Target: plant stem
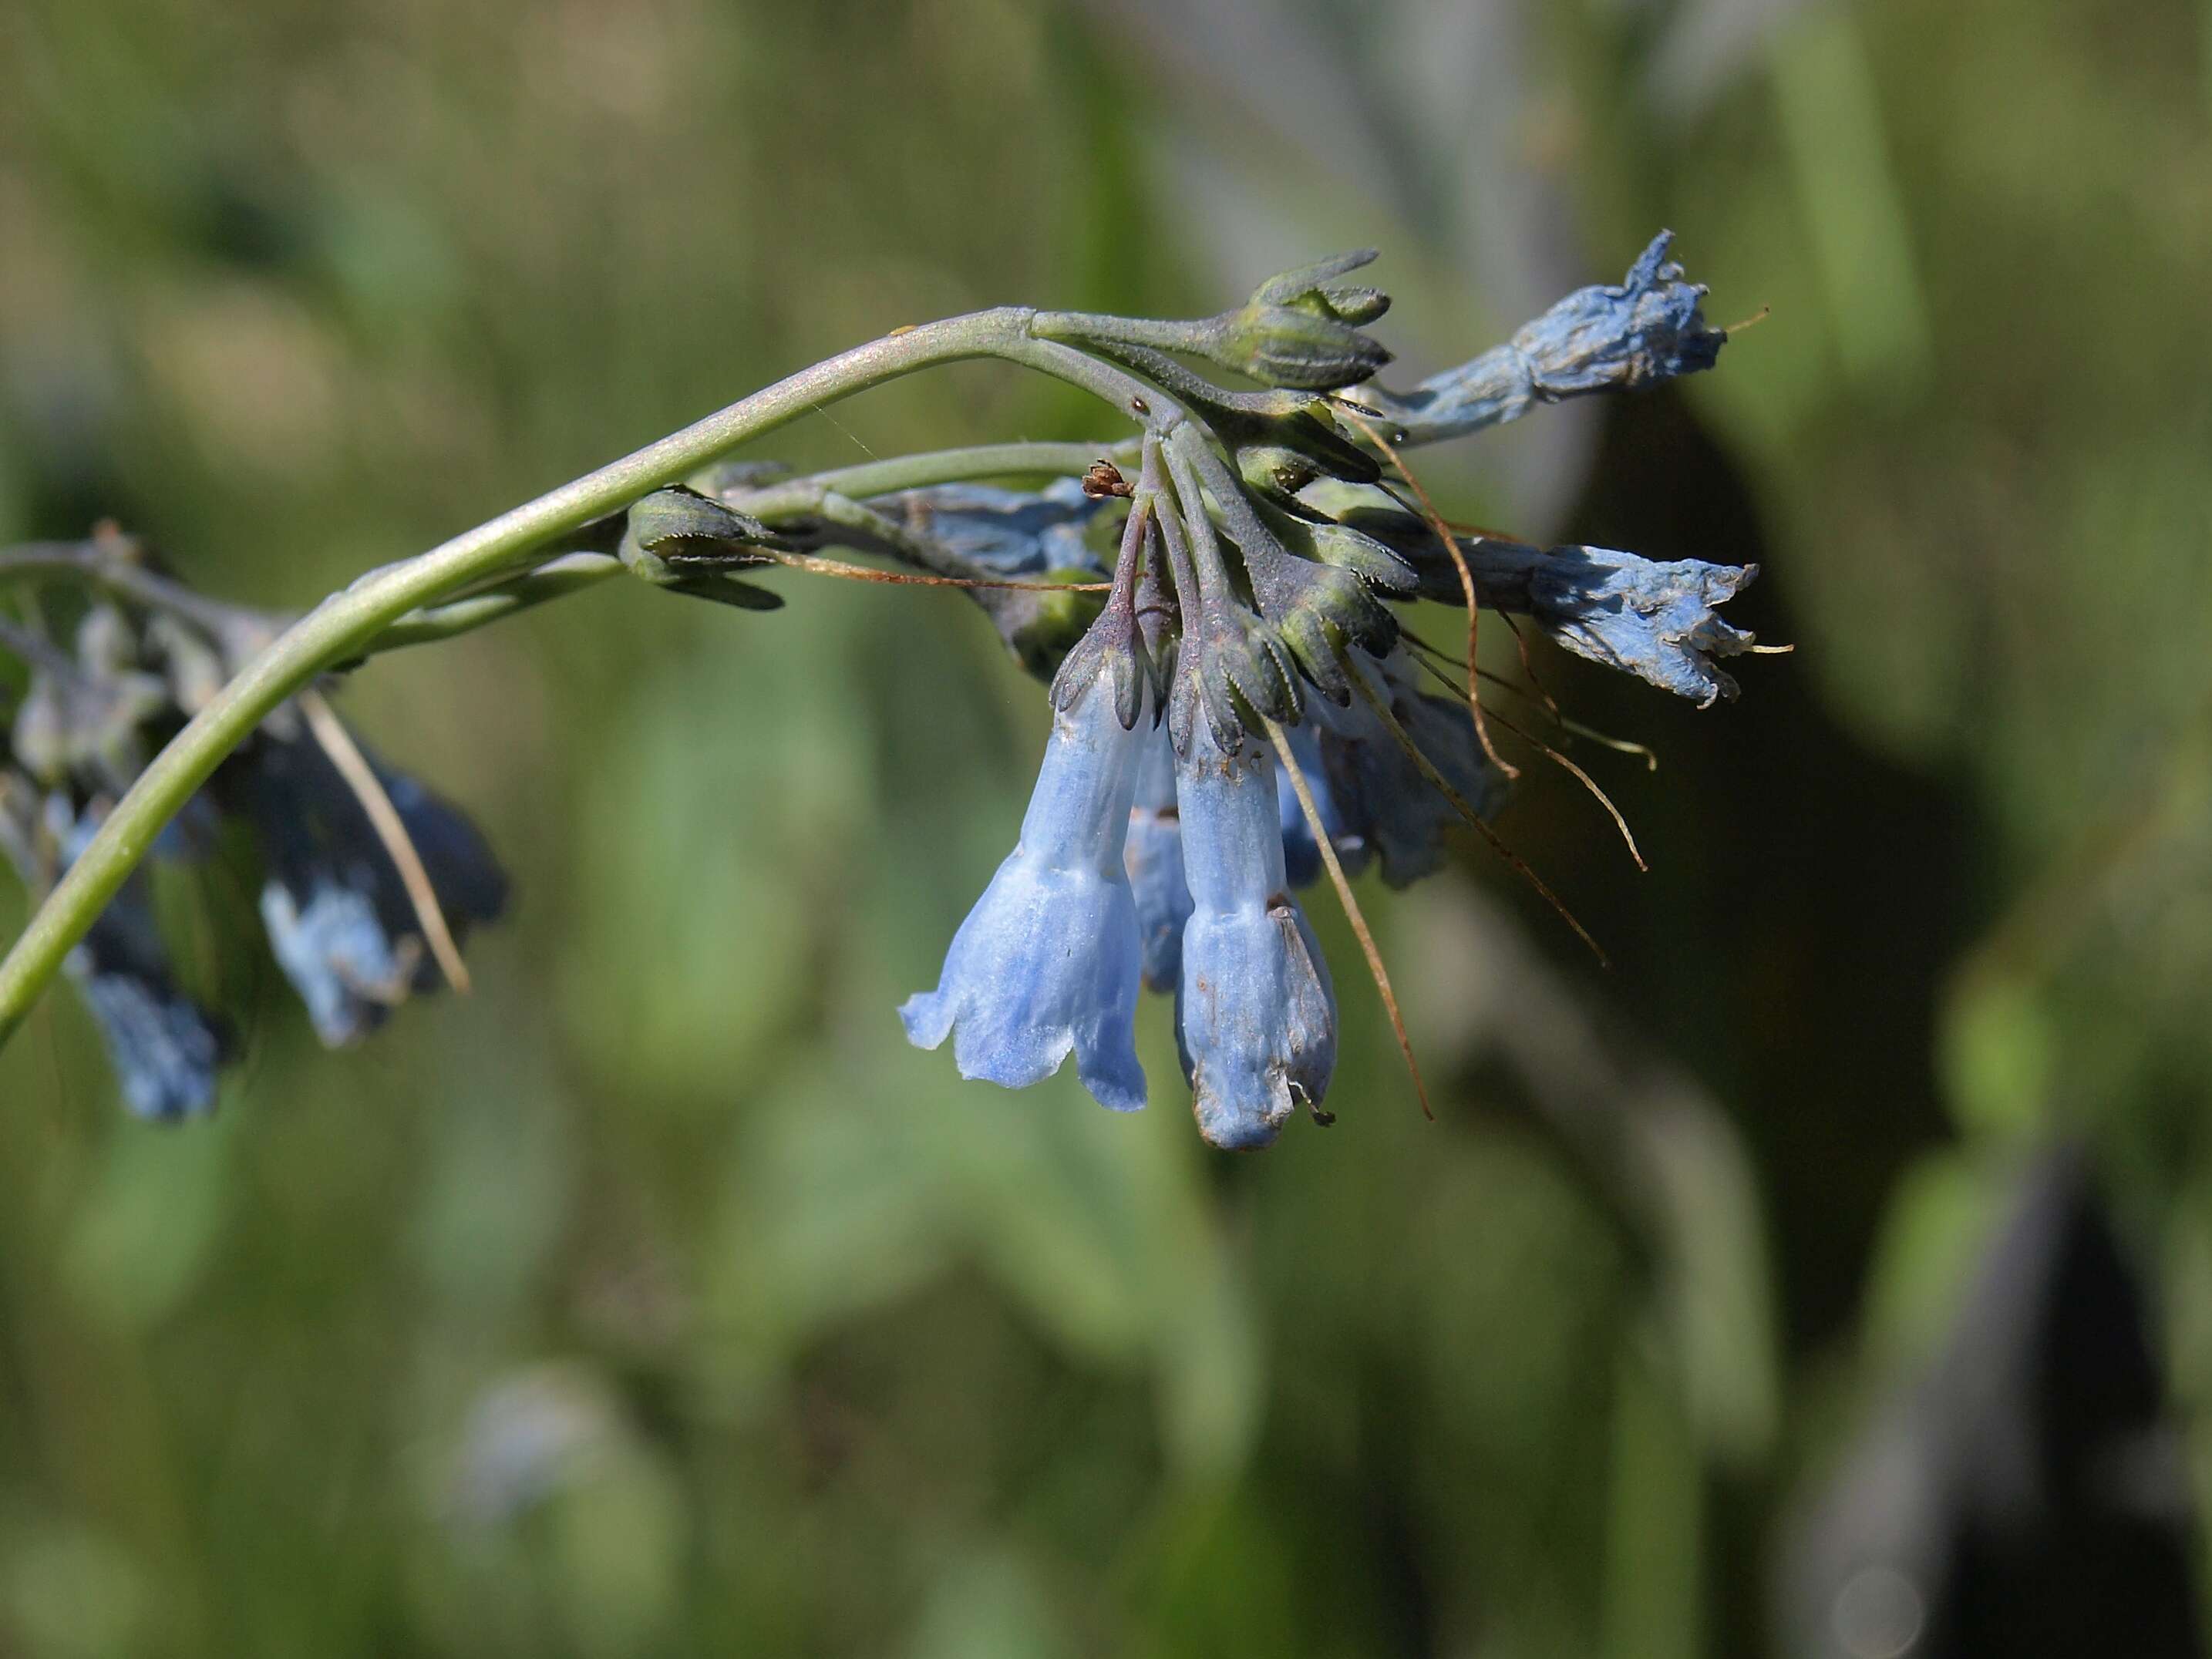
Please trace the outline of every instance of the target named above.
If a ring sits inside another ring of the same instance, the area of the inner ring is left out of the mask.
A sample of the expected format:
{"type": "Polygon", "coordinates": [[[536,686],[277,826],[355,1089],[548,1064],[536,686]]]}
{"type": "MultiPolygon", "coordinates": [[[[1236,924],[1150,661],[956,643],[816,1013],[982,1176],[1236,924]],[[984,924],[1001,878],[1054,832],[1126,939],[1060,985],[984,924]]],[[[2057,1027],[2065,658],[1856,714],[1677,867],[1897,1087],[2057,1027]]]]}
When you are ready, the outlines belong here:
{"type": "MultiPolygon", "coordinates": [[[[915,453],[779,482],[755,490],[725,494],[731,503],[772,525],[817,515],[890,539],[883,532],[894,523],[861,505],[860,499],[987,477],[1083,473],[1095,460],[1133,461],[1140,453],[1139,439],[1086,444],[1036,442],[969,447],[915,453]]],[[[409,615],[386,629],[364,648],[363,656],[454,638],[553,599],[592,588],[627,574],[618,558],[580,550],[562,556],[498,586],[409,615]]],[[[919,567],[941,574],[988,580],[993,572],[947,566],[941,550],[902,548],[919,567]]],[[[8,555],[0,551],[0,574],[5,574],[8,555]]]]}
{"type": "Polygon", "coordinates": [[[16,580],[65,580],[95,586],[151,610],[173,614],[210,633],[219,633],[244,621],[274,628],[277,620],[216,600],[101,550],[96,544],[35,543],[0,549],[0,582],[16,580]]]}
{"type": "Polygon", "coordinates": [[[148,850],[163,826],[259,723],[328,665],[360,655],[369,643],[410,612],[513,568],[544,543],[616,510],[821,405],[928,366],[988,356],[1015,362],[1084,387],[1152,426],[1175,423],[1182,412],[1125,374],[1067,348],[1030,337],[1031,311],[1007,307],[907,329],[814,365],[599,470],[568,483],[416,557],[373,571],[323,601],[255,656],[148,765],[0,962],[0,1044],[10,1036],[58,969],[148,850]]]}
{"type": "Polygon", "coordinates": [[[969,447],[906,455],[781,481],[743,494],[744,510],[770,522],[787,512],[803,516],[824,490],[857,501],[910,489],[983,478],[1042,475],[1081,475],[1099,458],[1118,462],[1134,459],[1139,450],[1137,440],[1092,444],[1035,442],[969,447]]]}
{"type": "Polygon", "coordinates": [[[614,556],[583,551],[564,555],[496,588],[411,613],[384,629],[363,648],[363,656],[454,638],[546,602],[627,574],[626,568],[614,556]]]}

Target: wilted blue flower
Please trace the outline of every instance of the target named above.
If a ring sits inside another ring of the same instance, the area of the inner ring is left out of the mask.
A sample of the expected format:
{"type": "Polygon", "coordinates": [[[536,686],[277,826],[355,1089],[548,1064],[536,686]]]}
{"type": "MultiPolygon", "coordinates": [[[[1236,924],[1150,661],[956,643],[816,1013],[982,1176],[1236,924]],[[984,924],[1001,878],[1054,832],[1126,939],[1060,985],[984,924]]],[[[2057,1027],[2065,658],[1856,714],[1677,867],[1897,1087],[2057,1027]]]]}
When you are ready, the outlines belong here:
{"type": "Polygon", "coordinates": [[[1662,232],[1635,262],[1620,286],[1591,286],[1570,295],[1516,333],[1511,340],[1454,369],[1429,378],[1407,394],[1363,390],[1354,399],[1396,425],[1411,442],[1443,439],[1518,419],[1538,404],[1601,391],[1634,389],[1713,367],[1728,335],[1706,326],[1700,307],[1706,288],[1686,282],[1681,267],[1667,258],[1673,233],[1662,232]]]}
{"type": "MultiPolygon", "coordinates": [[[[268,872],[259,906],[273,951],[325,1045],[343,1046],[375,1029],[398,1003],[439,983],[439,970],[427,951],[417,917],[397,870],[358,798],[320,745],[307,735],[289,738],[265,732],[225,770],[225,783],[263,843],[268,872]]],[[[462,814],[413,780],[368,757],[416,848],[446,921],[458,942],[472,923],[493,921],[505,906],[506,878],[483,838],[462,814]]]]}
{"type": "Polygon", "coordinates": [[[1134,1109],[1145,1104],[1146,1084],[1133,1040],[1141,960],[1137,913],[1123,858],[1143,740],[1152,734],[1148,720],[1124,728],[1106,675],[1103,673],[1066,708],[1059,709],[1018,843],[954,937],[936,990],[912,996],[899,1012],[911,1042],[933,1050],[952,1034],[960,1074],[1019,1088],[1052,1075],[1073,1050],[1083,1084],[1097,1100],[1114,1109],[1134,1109]]]}
{"type": "Polygon", "coordinates": [[[1164,728],[1155,728],[1140,736],[1142,750],[1123,858],[1133,893],[1142,951],[1142,978],[1146,988],[1158,993],[1174,990],[1180,980],[1182,931],[1192,905],[1184,873],[1172,746],[1164,728]]]}
{"type": "Polygon", "coordinates": [[[1525,612],[1563,646],[1589,660],[1628,672],[1705,706],[1736,695],[1737,684],[1712,660],[1744,653],[1755,644],[1755,635],[1723,621],[1714,611],[1756,578],[1759,567],[1717,565],[1693,560],[1659,562],[1629,553],[1593,546],[1567,545],[1544,550],[1492,538],[1468,542],[1467,554],[1480,591],[1499,609],[1525,612]]]}
{"type": "MultiPolygon", "coordinates": [[[[1498,537],[1474,534],[1457,543],[1481,608],[1529,617],[1564,647],[1595,662],[1628,672],[1705,706],[1736,694],[1735,682],[1713,662],[1753,648],[1756,635],[1723,621],[1715,611],[1757,577],[1758,566],[1729,566],[1698,561],[1655,562],[1630,552],[1580,544],[1541,548],[1498,537]]],[[[1428,526],[1411,514],[1361,505],[1350,514],[1364,531],[1382,539],[1416,568],[1422,597],[1456,603],[1462,580],[1428,526]]]]}
{"type": "Polygon", "coordinates": [[[1536,617],[1563,646],[1594,661],[1626,670],[1704,705],[1737,695],[1737,683],[1712,660],[1750,650],[1756,636],[1719,618],[1712,608],[1730,599],[1757,575],[1758,566],[1721,566],[1694,561],[1656,562],[1596,547],[1553,549],[1536,575],[1536,617]]]}
{"type": "Polygon", "coordinates": [[[1086,528],[1107,503],[1105,498],[1087,496],[1077,478],[1060,478],[1039,491],[1018,491],[978,484],[948,484],[915,489],[873,500],[869,505],[904,522],[908,528],[930,536],[963,558],[1005,577],[1028,576],[1059,569],[1101,569],[1099,556],[1085,538],[1086,528]]]}
{"type": "Polygon", "coordinates": [[[1253,1149],[1270,1144],[1298,1105],[1318,1108],[1331,1077],[1335,1053],[1335,1008],[1328,971],[1309,926],[1288,889],[1271,758],[1264,748],[1249,738],[1237,755],[1224,754],[1202,721],[1176,767],[1182,855],[1194,909],[1185,927],[1176,1015],[1182,1061],[1194,1091],[1194,1112],[1205,1139],[1224,1150],[1253,1149]]]}
{"type": "MultiPolygon", "coordinates": [[[[64,960],[64,971],[78,989],[98,1024],[125,1101],[134,1114],[150,1120],[171,1121],[206,1113],[216,1102],[218,1069],[228,1054],[228,1033],[218,1020],[179,989],[155,920],[145,877],[134,872],[64,960]]],[[[75,808],[64,795],[49,797],[44,817],[62,870],[75,861],[94,834],[103,814],[75,808]]],[[[28,879],[33,863],[23,842],[27,826],[16,820],[0,832],[28,879]]],[[[0,800],[0,816],[9,816],[8,803],[0,800]]]]}

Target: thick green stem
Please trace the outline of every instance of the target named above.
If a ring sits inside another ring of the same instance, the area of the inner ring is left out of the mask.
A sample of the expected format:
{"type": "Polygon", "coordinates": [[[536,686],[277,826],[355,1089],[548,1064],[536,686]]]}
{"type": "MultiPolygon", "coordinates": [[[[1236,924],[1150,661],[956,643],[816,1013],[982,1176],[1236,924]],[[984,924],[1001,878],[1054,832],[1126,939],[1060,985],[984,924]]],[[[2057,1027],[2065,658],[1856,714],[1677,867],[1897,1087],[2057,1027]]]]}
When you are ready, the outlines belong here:
{"type": "Polygon", "coordinates": [[[1075,383],[1155,425],[1180,418],[1171,404],[1154,411],[1138,382],[1080,354],[1030,336],[1030,311],[1006,307],[912,328],[815,365],[578,480],[573,481],[414,558],[371,572],[325,600],[253,658],[144,770],[0,962],[0,1043],[13,1032],[62,963],[148,850],[162,827],[265,717],[329,665],[356,657],[403,617],[522,563],[534,549],[704,466],[728,451],[830,402],[927,366],[985,356],[1011,360],[1075,383]]]}

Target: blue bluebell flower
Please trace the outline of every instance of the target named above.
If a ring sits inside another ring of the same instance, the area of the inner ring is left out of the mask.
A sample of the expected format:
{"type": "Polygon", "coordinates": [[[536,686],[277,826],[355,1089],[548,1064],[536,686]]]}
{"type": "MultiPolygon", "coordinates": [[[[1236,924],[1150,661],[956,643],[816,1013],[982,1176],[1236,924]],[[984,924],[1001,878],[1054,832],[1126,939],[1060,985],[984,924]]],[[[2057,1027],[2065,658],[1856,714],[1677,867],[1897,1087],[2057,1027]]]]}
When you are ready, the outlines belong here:
{"type": "MultiPolygon", "coordinates": [[[[179,989],[157,926],[146,877],[135,872],[101,912],[82,939],[64,958],[64,969],[95,1019],[128,1108],[140,1118],[167,1121],[206,1114],[216,1105],[219,1069],[231,1048],[228,1026],[179,989]]],[[[65,794],[50,795],[42,815],[58,870],[64,870],[82,853],[105,814],[74,805],[65,794]]],[[[0,805],[0,839],[29,883],[36,868],[32,824],[23,807],[30,797],[27,787],[9,787],[0,805]]]]}
{"type": "Polygon", "coordinates": [[[930,536],[959,556],[1004,577],[1021,577],[1066,569],[1102,570],[1100,557],[1086,539],[1087,529],[1107,503],[1106,498],[1086,495],[1079,479],[1060,478],[1039,491],[1019,491],[978,484],[947,484],[915,489],[872,500],[870,506],[902,521],[909,530],[930,536]]]}
{"type": "Polygon", "coordinates": [[[1751,650],[1756,635],[1723,621],[1714,611],[1757,577],[1759,567],[1719,565],[1692,560],[1661,562],[1612,549],[1572,544],[1542,550],[1498,538],[1476,538],[1463,546],[1483,603],[1501,610],[1527,614],[1565,647],[1594,662],[1632,672],[1652,684],[1692,699],[1702,707],[1736,696],[1737,684],[1713,660],[1751,650]]]}
{"type": "MultiPolygon", "coordinates": [[[[1595,662],[1620,669],[1704,705],[1736,695],[1736,684],[1714,660],[1751,650],[1755,634],[1723,621],[1715,611],[1757,579],[1758,566],[1729,566],[1694,560],[1657,562],[1625,551],[1578,544],[1542,548],[1493,535],[1460,538],[1458,546],[1482,609],[1528,616],[1565,647],[1595,662]]],[[[1360,529],[1390,547],[1417,571],[1419,597],[1452,604],[1462,602],[1462,578],[1425,522],[1395,507],[1371,507],[1362,500],[1346,510],[1360,529]]]]}
{"type": "Polygon", "coordinates": [[[1235,754],[1224,751],[1201,721],[1176,768],[1183,863],[1194,908],[1184,927],[1176,1018],[1180,1053],[1194,1092],[1194,1113],[1205,1139],[1228,1151],[1267,1146],[1300,1104],[1317,1109],[1326,1093],[1335,1057],[1335,1006],[1328,969],[1305,918],[1288,889],[1272,761],[1261,744],[1248,738],[1235,754]]]}
{"type": "MultiPolygon", "coordinates": [[[[1432,785],[1364,696],[1344,710],[1317,704],[1313,710],[1322,775],[1328,781],[1342,833],[1334,837],[1349,870],[1372,854],[1385,884],[1401,889],[1441,868],[1447,848],[1447,831],[1462,823],[1457,808],[1432,785]]],[[[1507,781],[1484,754],[1465,703],[1418,691],[1412,660],[1401,649],[1378,664],[1362,664],[1358,671],[1402,731],[1474,811],[1486,818],[1504,803],[1507,781]]]]}
{"type": "MultiPolygon", "coordinates": [[[[359,799],[322,748],[307,734],[290,738],[267,729],[225,769],[222,781],[232,804],[253,824],[268,866],[259,907],[272,950],[324,1043],[336,1048],[367,1036],[412,994],[434,988],[441,977],[400,876],[359,799]]],[[[459,942],[472,924],[495,920],[506,902],[506,878],[482,837],[465,817],[412,778],[386,768],[365,752],[416,850],[450,930],[459,942]]]]}
{"type": "Polygon", "coordinates": [[[1713,367],[1728,335],[1706,325],[1701,307],[1706,288],[1688,283],[1680,266],[1668,258],[1673,233],[1662,231],[1633,264],[1622,285],[1587,287],[1567,296],[1516,333],[1510,341],[1401,395],[1367,387],[1352,398],[1399,428],[1409,442],[1451,437],[1518,419],[1537,404],[1602,391],[1634,389],[1713,367]]]}
{"type": "MultiPolygon", "coordinates": [[[[1357,874],[1366,864],[1370,844],[1363,825],[1346,811],[1336,767],[1323,746],[1322,721],[1332,715],[1331,725],[1342,725],[1350,713],[1324,704],[1315,706],[1307,721],[1286,729],[1286,741],[1315,799],[1316,807],[1346,874],[1357,874]]],[[[1276,767],[1275,778],[1286,874],[1293,888],[1307,887],[1321,878],[1324,866],[1319,848],[1286,768],[1276,767]]]]}
{"type": "Polygon", "coordinates": [[[1142,750],[1123,858],[1134,902],[1142,954],[1142,978],[1146,989],[1171,992],[1180,981],[1182,931],[1193,906],[1183,869],[1173,750],[1165,729],[1156,727],[1141,737],[1142,750]]]}
{"type": "Polygon", "coordinates": [[[933,1050],[951,1035],[961,1075],[1021,1088],[1054,1074],[1072,1051],[1083,1084],[1100,1103],[1117,1110],[1136,1109],[1146,1103],[1146,1084],[1133,1037],[1142,957],[1137,913],[1123,859],[1144,738],[1152,735],[1148,719],[1125,727],[1103,672],[1056,712],[1046,753],[1018,842],[954,937],[936,989],[911,997],[899,1012],[911,1042],[933,1050]]]}
{"type": "Polygon", "coordinates": [[[1749,651],[1756,636],[1719,618],[1713,608],[1730,599],[1757,576],[1758,566],[1725,566],[1690,560],[1659,562],[1601,548],[1573,546],[1553,549],[1535,572],[1532,587],[1534,618],[1564,647],[1595,662],[1625,670],[1705,706],[1737,695],[1737,684],[1713,659],[1749,651]]]}

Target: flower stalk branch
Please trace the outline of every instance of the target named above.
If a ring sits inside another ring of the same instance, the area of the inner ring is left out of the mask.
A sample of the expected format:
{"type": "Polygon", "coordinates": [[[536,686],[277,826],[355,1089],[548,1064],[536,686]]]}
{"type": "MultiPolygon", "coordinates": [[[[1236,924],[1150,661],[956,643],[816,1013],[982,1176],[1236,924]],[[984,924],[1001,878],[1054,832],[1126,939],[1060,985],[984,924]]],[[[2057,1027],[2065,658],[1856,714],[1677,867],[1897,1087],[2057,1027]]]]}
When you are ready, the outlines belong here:
{"type": "Polygon", "coordinates": [[[167,824],[255,728],[327,666],[357,657],[403,617],[526,562],[534,550],[706,466],[738,446],[769,433],[819,407],[927,367],[992,356],[1029,367],[1084,387],[1146,424],[1174,422],[1181,412],[1129,377],[1068,347],[1030,337],[1028,308],[1003,307],[906,329],[815,364],[645,447],[532,500],[413,558],[373,571],[325,599],[255,654],[140,774],[34,914],[0,964],[0,1044],[3,1044],[167,824]]]}

